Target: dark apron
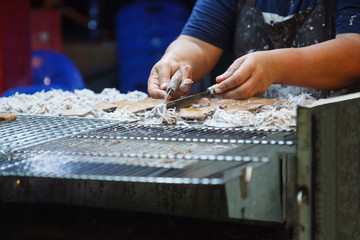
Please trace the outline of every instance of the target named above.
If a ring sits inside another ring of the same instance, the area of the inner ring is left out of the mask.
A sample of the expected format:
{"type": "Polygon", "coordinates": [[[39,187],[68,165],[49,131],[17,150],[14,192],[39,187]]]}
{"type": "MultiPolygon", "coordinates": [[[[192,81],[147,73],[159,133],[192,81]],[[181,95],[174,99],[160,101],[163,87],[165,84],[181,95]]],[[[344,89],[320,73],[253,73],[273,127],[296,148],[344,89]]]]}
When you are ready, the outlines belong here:
{"type": "MultiPolygon", "coordinates": [[[[283,48],[295,48],[307,46],[335,38],[335,23],[336,1],[327,1],[325,5],[325,0],[318,0],[315,6],[293,16],[285,21],[273,24],[267,24],[264,19],[261,11],[255,7],[255,0],[239,0],[237,4],[237,17],[235,26],[234,43],[234,50],[237,58],[252,52],[283,48]]],[[[320,91],[298,87],[273,84],[266,93],[265,97],[272,98],[270,97],[284,98],[288,97],[289,92],[294,95],[305,92],[309,93],[316,98],[320,98],[328,96],[333,93],[329,91],[320,91]]]]}

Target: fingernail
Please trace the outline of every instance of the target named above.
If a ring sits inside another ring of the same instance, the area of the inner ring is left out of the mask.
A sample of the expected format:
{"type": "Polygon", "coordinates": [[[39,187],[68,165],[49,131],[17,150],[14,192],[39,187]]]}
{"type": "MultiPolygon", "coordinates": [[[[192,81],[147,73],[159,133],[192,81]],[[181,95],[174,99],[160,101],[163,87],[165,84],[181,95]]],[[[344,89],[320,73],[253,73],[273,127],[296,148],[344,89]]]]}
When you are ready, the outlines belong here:
{"type": "Polygon", "coordinates": [[[215,78],[217,79],[222,78],[224,74],[220,74],[222,75],[219,75],[215,78]]]}
{"type": "Polygon", "coordinates": [[[193,81],[189,79],[185,79],[187,80],[184,80],[184,85],[189,86],[187,85],[192,85],[193,83],[193,81]]]}
{"type": "Polygon", "coordinates": [[[160,89],[165,89],[167,85],[167,83],[163,83],[160,85],[160,89]]]}
{"type": "Polygon", "coordinates": [[[227,76],[231,75],[231,73],[227,71],[225,72],[217,77],[218,78],[220,78],[229,77],[227,76]]]}

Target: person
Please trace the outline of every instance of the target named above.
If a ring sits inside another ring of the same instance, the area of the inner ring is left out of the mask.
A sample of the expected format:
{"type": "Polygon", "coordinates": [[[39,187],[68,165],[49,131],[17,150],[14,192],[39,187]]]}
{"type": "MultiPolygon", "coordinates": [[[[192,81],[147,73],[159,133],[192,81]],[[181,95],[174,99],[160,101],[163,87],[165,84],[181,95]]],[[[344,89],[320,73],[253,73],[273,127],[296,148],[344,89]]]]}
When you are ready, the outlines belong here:
{"type": "Polygon", "coordinates": [[[245,99],[271,92],[275,98],[279,88],[286,86],[290,88],[305,90],[319,97],[330,93],[326,90],[334,90],[343,89],[357,83],[360,77],[360,0],[291,0],[278,0],[274,1],[258,0],[197,0],[190,16],[179,37],[169,45],[161,59],[153,66],[148,79],[148,92],[152,98],[164,98],[166,94],[165,90],[170,77],[177,69],[181,69],[183,73],[183,78],[180,86],[176,93],[167,99],[174,99],[187,93],[190,89],[192,83],[201,79],[212,70],[224,52],[230,48],[230,53],[234,55],[234,60],[223,73],[216,77],[217,86],[215,92],[224,98],[245,99]]]}

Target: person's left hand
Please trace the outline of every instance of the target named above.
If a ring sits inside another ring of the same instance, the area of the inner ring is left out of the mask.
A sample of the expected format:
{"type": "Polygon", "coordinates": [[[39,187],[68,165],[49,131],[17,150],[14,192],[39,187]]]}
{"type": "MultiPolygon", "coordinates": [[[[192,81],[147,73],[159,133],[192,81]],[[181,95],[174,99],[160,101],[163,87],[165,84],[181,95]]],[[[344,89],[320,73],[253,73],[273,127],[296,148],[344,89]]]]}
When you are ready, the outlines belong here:
{"type": "Polygon", "coordinates": [[[276,49],[271,51],[265,51],[250,53],[235,60],[225,72],[216,78],[216,80],[219,84],[215,90],[216,93],[221,95],[223,98],[240,99],[247,99],[253,96],[259,96],[265,93],[273,83],[275,83],[279,76],[281,68],[278,66],[276,56],[276,49]]]}

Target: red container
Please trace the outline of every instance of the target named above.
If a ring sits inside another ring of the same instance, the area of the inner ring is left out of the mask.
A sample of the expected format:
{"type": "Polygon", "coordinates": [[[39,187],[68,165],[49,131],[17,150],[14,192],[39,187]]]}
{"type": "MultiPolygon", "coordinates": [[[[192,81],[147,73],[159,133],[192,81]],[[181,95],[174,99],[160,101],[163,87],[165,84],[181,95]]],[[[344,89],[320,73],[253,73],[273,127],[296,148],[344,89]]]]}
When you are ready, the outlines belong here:
{"type": "Polygon", "coordinates": [[[21,86],[26,86],[31,84],[31,71],[30,58],[31,54],[30,45],[30,0],[0,0],[0,94],[5,90],[21,86]]]}
{"type": "Polygon", "coordinates": [[[62,39],[61,22],[61,18],[59,12],[54,10],[45,10],[40,9],[36,10],[31,10],[30,17],[30,22],[31,44],[31,50],[54,50],[58,52],[62,52],[62,46],[63,44],[62,39]]]}

